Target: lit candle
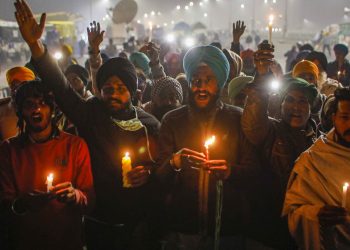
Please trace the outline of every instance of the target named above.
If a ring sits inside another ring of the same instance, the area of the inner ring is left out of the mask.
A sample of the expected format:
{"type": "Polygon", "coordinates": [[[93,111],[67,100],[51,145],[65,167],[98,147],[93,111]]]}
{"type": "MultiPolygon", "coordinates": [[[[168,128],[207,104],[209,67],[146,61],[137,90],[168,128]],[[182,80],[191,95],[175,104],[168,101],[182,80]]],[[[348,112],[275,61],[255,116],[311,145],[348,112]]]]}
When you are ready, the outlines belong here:
{"type": "Polygon", "coordinates": [[[269,17],[268,32],[269,30],[269,43],[272,44],[272,26],[274,17],[275,16],[271,15],[269,17]]]}
{"type": "Polygon", "coordinates": [[[209,148],[215,141],[215,136],[213,136],[206,141],[204,147],[205,145],[206,151],[206,156],[208,161],[209,159],[209,148]]]}
{"type": "Polygon", "coordinates": [[[47,187],[47,192],[49,192],[52,187],[53,179],[53,173],[50,173],[47,177],[46,181],[47,187]]]}
{"type": "Polygon", "coordinates": [[[339,80],[341,76],[341,71],[338,71],[337,74],[337,80],[339,80]]]}
{"type": "Polygon", "coordinates": [[[127,176],[128,172],[130,172],[132,170],[131,159],[128,152],[126,152],[124,157],[122,159],[122,169],[123,183],[123,187],[124,187],[128,188],[132,186],[131,185],[128,180],[127,176]]]}
{"type": "Polygon", "coordinates": [[[153,26],[152,22],[149,22],[149,42],[153,41],[152,40],[152,35],[153,31],[152,33],[153,26]]]}
{"type": "Polygon", "coordinates": [[[342,200],[342,207],[345,207],[346,205],[346,200],[347,192],[349,184],[348,183],[344,183],[343,187],[342,200]]]}

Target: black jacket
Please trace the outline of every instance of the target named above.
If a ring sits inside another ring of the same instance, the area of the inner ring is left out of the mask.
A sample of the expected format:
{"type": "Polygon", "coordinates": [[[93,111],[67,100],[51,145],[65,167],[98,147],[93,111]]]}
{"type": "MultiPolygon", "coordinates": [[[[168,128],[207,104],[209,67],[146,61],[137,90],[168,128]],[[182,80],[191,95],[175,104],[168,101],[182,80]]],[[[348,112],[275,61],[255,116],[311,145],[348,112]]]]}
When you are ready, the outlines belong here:
{"type": "MultiPolygon", "coordinates": [[[[166,195],[166,210],[168,230],[190,234],[197,234],[199,230],[198,211],[198,181],[199,171],[186,166],[179,172],[175,172],[169,161],[173,153],[177,152],[183,148],[186,148],[205,153],[204,143],[206,138],[201,131],[201,120],[189,106],[184,106],[166,114],[162,121],[159,140],[160,152],[160,166],[156,171],[156,175],[163,184],[166,195]]],[[[210,149],[210,159],[225,159],[231,169],[231,175],[228,180],[224,181],[224,194],[222,228],[222,234],[233,234],[244,231],[249,219],[250,213],[246,198],[248,191],[250,182],[253,182],[259,170],[256,160],[255,151],[253,147],[246,139],[241,129],[240,125],[241,109],[225,104],[220,104],[213,122],[211,133],[216,136],[216,140],[214,144],[210,149]]],[[[208,210],[209,218],[209,233],[213,233],[215,213],[216,185],[216,177],[210,174],[209,191],[209,206],[208,210]]],[[[208,122],[210,114],[203,118],[208,122]]]]}
{"type": "MultiPolygon", "coordinates": [[[[148,134],[151,153],[155,157],[155,148],[158,135],[159,123],[155,118],[137,107],[136,111],[139,119],[147,129],[147,132],[144,128],[135,132],[123,130],[114,123],[107,109],[102,101],[95,97],[85,101],[71,88],[65,77],[52,57],[47,52],[43,57],[33,63],[40,76],[47,85],[53,91],[57,105],[77,128],[80,136],[87,142],[91,156],[92,169],[96,194],[96,206],[93,216],[99,220],[110,224],[121,223],[134,223],[144,216],[147,210],[147,205],[149,202],[150,190],[149,183],[139,188],[122,188],[122,181],[121,162],[123,156],[127,150],[131,155],[133,166],[143,165],[153,167],[147,148],[146,132],[148,134]]],[[[113,117],[122,120],[127,120],[135,117],[135,111],[122,114],[122,117],[113,117]]]]}

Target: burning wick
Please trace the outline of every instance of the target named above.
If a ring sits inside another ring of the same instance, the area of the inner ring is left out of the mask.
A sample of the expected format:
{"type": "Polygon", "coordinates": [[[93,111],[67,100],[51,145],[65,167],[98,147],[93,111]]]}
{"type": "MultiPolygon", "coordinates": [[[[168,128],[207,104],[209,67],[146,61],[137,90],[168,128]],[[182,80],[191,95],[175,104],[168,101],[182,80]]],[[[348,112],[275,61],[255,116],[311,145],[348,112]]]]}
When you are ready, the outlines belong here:
{"type": "Polygon", "coordinates": [[[342,207],[345,207],[346,205],[346,200],[347,192],[349,185],[347,182],[345,184],[344,182],[343,188],[342,203],[342,207]]]}
{"type": "Polygon", "coordinates": [[[208,139],[205,143],[206,152],[207,160],[209,160],[209,146],[211,146],[215,141],[215,136],[212,136],[212,137],[208,139]]]}
{"type": "Polygon", "coordinates": [[[47,177],[46,183],[47,185],[47,192],[49,192],[52,187],[53,179],[53,173],[50,173],[47,177]]]}

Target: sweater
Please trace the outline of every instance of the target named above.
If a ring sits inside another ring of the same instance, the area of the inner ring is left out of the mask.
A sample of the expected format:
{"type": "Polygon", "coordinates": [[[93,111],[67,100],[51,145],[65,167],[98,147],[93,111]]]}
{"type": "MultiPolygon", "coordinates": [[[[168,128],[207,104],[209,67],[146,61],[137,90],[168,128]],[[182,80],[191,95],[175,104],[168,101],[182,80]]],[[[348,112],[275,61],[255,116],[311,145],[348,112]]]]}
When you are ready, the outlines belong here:
{"type": "Polygon", "coordinates": [[[37,211],[29,211],[23,215],[15,215],[9,208],[8,212],[10,218],[9,223],[9,229],[10,243],[14,249],[82,249],[82,234],[81,229],[83,212],[93,205],[94,195],[89,153],[85,142],[78,137],[62,132],[57,136],[44,143],[37,144],[30,142],[29,138],[16,137],[4,142],[0,147],[0,200],[2,204],[10,204],[16,199],[23,195],[37,190],[38,191],[46,192],[47,188],[46,183],[46,177],[52,172],[54,176],[53,185],[65,182],[71,182],[76,191],[76,202],[70,204],[62,203],[54,199],[47,202],[37,211]]]}

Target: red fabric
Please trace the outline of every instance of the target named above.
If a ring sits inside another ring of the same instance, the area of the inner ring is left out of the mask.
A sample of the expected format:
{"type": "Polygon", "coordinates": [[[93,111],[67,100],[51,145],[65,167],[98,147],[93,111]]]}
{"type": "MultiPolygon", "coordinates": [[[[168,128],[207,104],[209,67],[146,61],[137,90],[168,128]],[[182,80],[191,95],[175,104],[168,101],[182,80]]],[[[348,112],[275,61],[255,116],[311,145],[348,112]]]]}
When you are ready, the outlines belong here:
{"type": "Polygon", "coordinates": [[[13,215],[10,225],[10,238],[16,249],[82,249],[81,230],[82,212],[91,206],[94,198],[93,183],[91,171],[90,158],[86,143],[79,137],[60,132],[59,136],[47,142],[40,144],[35,144],[28,141],[22,144],[18,137],[12,139],[3,143],[0,147],[0,201],[12,201],[23,194],[37,190],[46,192],[47,187],[45,183],[47,175],[54,173],[53,185],[69,181],[76,190],[77,198],[76,204],[67,204],[59,202],[55,199],[51,201],[38,212],[29,212],[24,216],[13,215]]]}

